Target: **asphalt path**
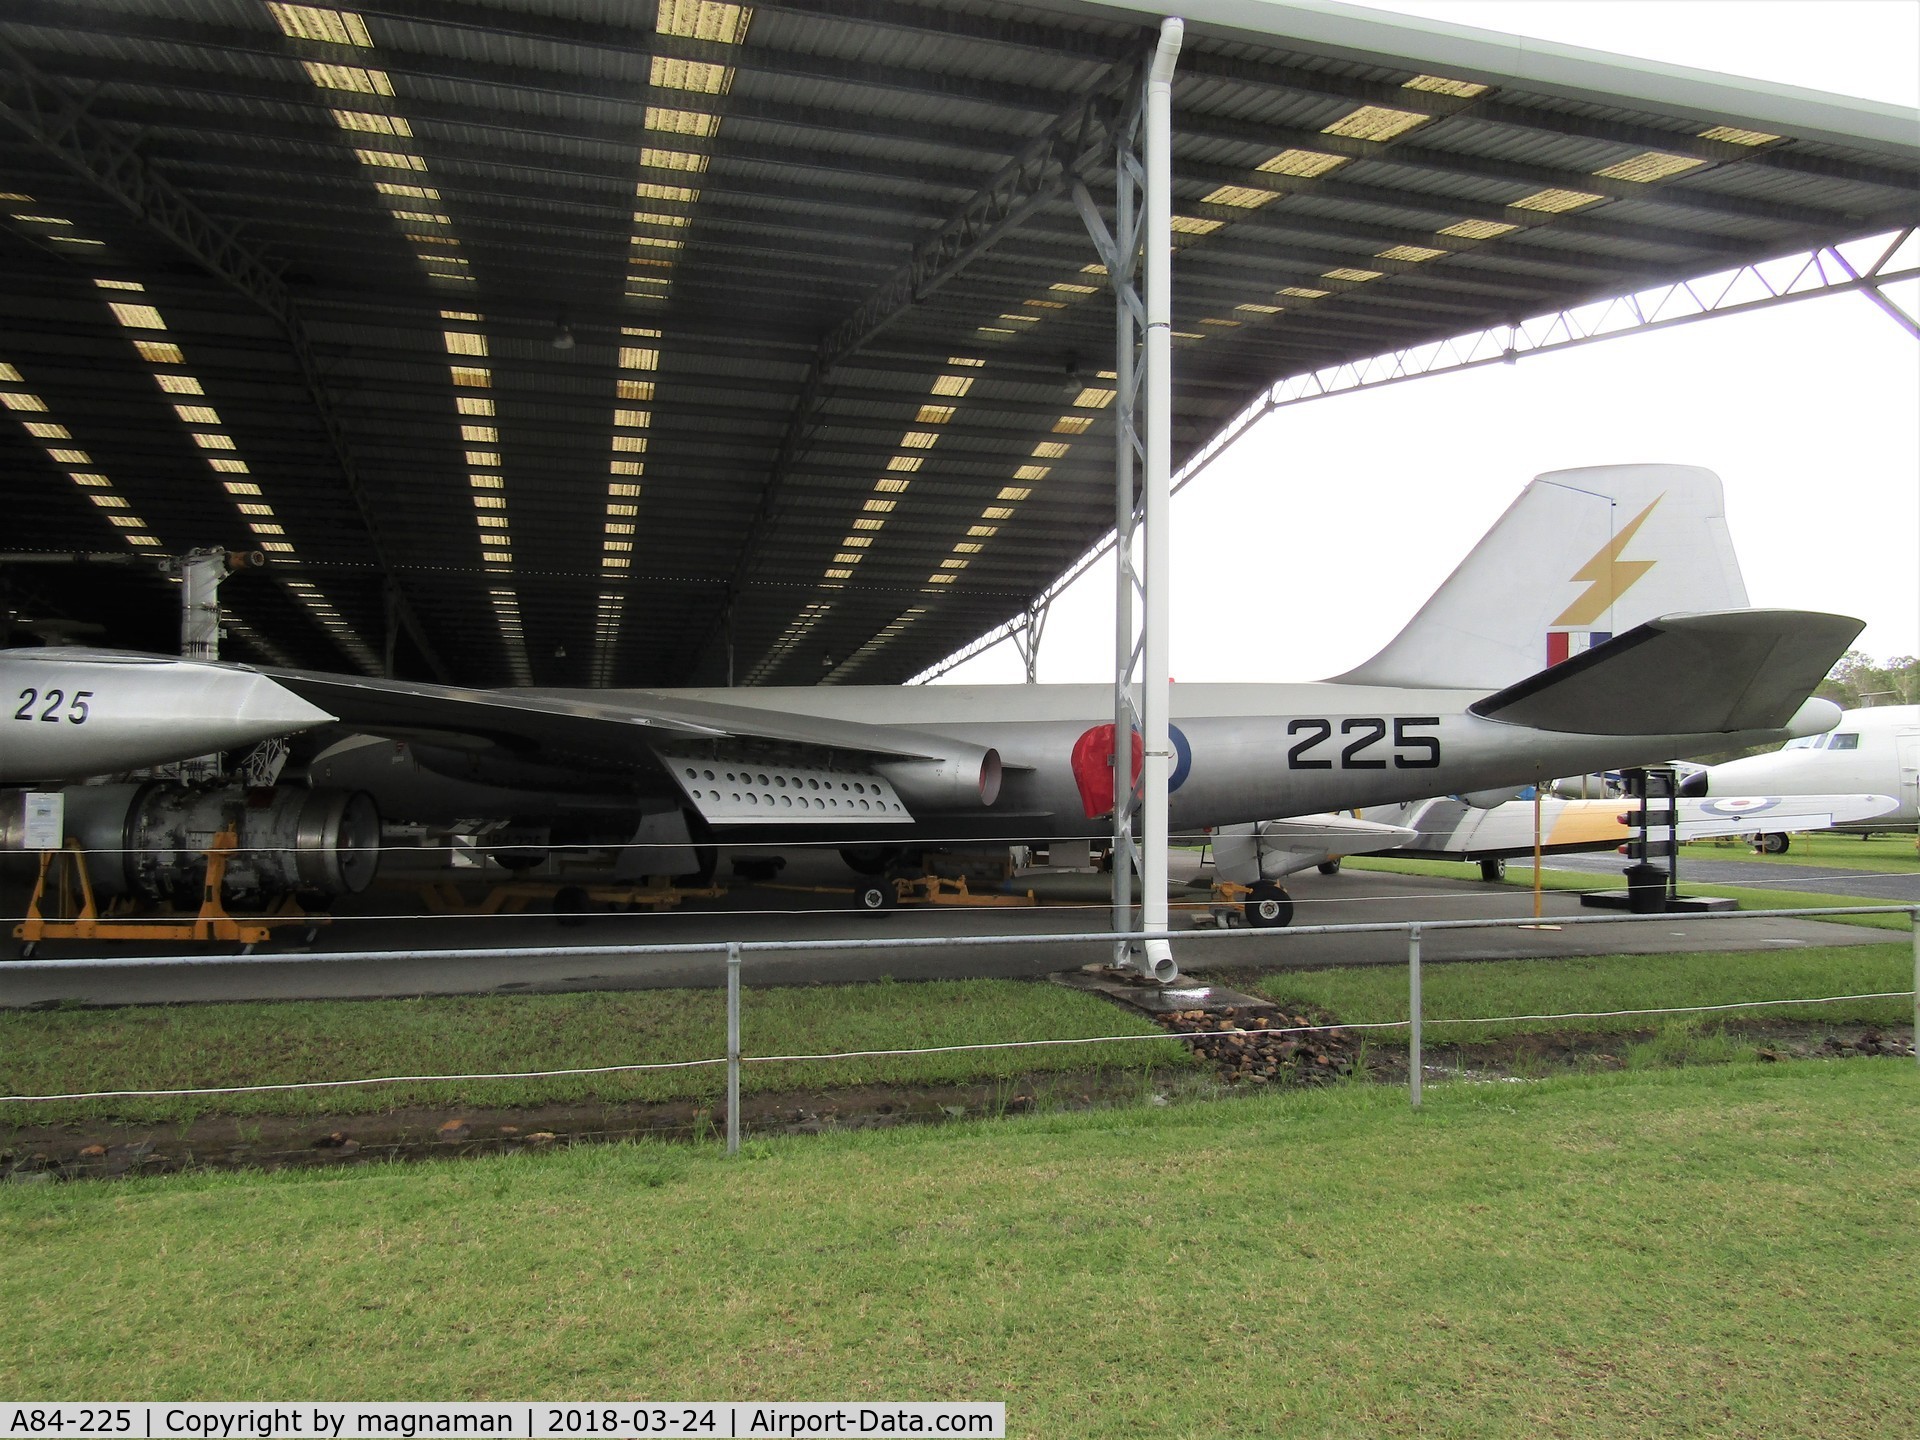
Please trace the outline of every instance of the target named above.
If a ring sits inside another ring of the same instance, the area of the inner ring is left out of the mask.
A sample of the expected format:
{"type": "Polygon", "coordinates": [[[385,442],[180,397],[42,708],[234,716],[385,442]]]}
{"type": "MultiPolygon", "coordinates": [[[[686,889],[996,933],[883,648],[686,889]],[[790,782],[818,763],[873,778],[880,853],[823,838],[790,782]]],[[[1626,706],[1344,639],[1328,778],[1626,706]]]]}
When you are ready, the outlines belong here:
{"type": "MultiPolygon", "coordinates": [[[[1701,859],[1683,852],[1679,868],[1681,881],[1787,890],[1852,897],[1868,903],[1883,901],[1920,903],[1920,872],[1891,873],[1864,867],[1856,870],[1798,864],[1789,860],[1759,859],[1749,861],[1701,859]]],[[[1624,863],[1617,855],[1571,854],[1547,857],[1544,867],[1620,877],[1624,863]]]]}
{"type": "MultiPolygon", "coordinates": [[[[105,954],[113,964],[88,969],[50,970],[0,962],[0,1008],[69,1003],[104,1005],[714,986],[725,983],[724,943],[744,942],[743,977],[749,986],[996,976],[1031,978],[1111,958],[1110,942],[1032,938],[1082,934],[1107,929],[1103,875],[1065,875],[1027,881],[1050,899],[1045,907],[1004,909],[904,908],[875,915],[848,912],[851,896],[737,886],[722,909],[596,915],[564,927],[553,916],[430,917],[413,914],[405,891],[366,897],[380,913],[338,918],[307,951],[294,947],[208,964],[164,968],[129,964],[111,947],[49,942],[40,958],[105,954]],[[707,953],[634,953],[631,946],[702,945],[707,953]],[[822,942],[822,948],[781,951],[757,946],[793,940],[822,942]]],[[[1300,926],[1531,917],[1532,895],[1518,887],[1347,870],[1330,877],[1307,872],[1287,881],[1297,905],[1294,930],[1196,930],[1173,943],[1181,967],[1299,968],[1406,963],[1404,933],[1302,933],[1300,926]]],[[[1680,916],[1628,919],[1582,909],[1572,894],[1543,896],[1544,928],[1425,930],[1421,951],[1426,963],[1496,958],[1561,958],[1595,954],[1729,951],[1885,942],[1886,932],[1814,920],[1680,916]]],[[[849,880],[837,864],[803,859],[782,877],[793,884],[849,880]]],[[[1175,929],[1206,913],[1199,904],[1175,915],[1175,929]]],[[[1192,868],[1192,856],[1176,856],[1176,879],[1192,868]]],[[[209,954],[176,946],[178,957],[209,954]]]]}

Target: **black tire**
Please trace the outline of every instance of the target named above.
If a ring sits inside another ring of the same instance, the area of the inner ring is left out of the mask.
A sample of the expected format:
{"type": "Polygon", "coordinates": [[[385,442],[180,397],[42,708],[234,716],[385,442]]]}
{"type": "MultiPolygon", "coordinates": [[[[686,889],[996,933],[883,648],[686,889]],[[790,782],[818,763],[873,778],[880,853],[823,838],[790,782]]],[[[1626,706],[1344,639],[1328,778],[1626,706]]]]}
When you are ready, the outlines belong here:
{"type": "Polygon", "coordinates": [[[503,849],[489,852],[489,858],[513,875],[518,876],[538,868],[548,857],[548,851],[535,849],[503,849]]]}
{"type": "Polygon", "coordinates": [[[733,874],[742,880],[753,883],[771,882],[787,866],[785,857],[754,856],[735,859],[732,863],[733,874]]]}
{"type": "Polygon", "coordinates": [[[1342,857],[1336,857],[1319,863],[1316,868],[1318,872],[1323,875],[1331,876],[1339,873],[1342,867],[1342,857]]]}
{"type": "Polygon", "coordinates": [[[591,903],[586,890],[578,886],[565,886],[556,891],[551,902],[559,924],[566,927],[577,927],[585,924],[591,903]]]}
{"type": "Polygon", "coordinates": [[[1484,882],[1498,883],[1504,880],[1506,873],[1506,862],[1504,858],[1493,858],[1480,860],[1480,877],[1484,882]]]}
{"type": "Polygon", "coordinates": [[[1274,882],[1262,880],[1251,886],[1248,898],[1243,905],[1243,913],[1251,928],[1281,928],[1290,924],[1294,914],[1294,905],[1286,890],[1274,882]]]}
{"type": "Polygon", "coordinates": [[[673,884],[682,888],[706,888],[712,884],[718,866],[719,854],[718,847],[711,845],[697,845],[693,847],[696,861],[696,870],[672,877],[673,884]]]}
{"type": "Polygon", "coordinates": [[[1788,853],[1790,846],[1789,834],[1777,832],[1768,832],[1761,835],[1756,843],[1756,848],[1762,853],[1770,855],[1782,855],[1788,853]]]}
{"type": "Polygon", "coordinates": [[[839,855],[842,860],[854,873],[865,876],[881,876],[903,859],[905,853],[901,848],[888,846],[855,846],[839,849],[839,855]]]}
{"type": "Polygon", "coordinates": [[[892,879],[881,878],[859,885],[855,891],[855,908],[866,913],[878,913],[896,908],[898,901],[898,896],[892,879]]]}

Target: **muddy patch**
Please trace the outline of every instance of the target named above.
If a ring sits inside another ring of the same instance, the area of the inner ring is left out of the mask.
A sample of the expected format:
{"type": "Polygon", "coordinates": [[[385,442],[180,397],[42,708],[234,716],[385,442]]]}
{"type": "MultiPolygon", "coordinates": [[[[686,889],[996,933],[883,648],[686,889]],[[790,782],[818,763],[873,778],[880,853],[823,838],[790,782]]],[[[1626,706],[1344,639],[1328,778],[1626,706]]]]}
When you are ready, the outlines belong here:
{"type": "MultiPolygon", "coordinates": [[[[511,1109],[404,1109],[378,1114],[279,1116],[201,1116],[190,1122],[121,1124],[105,1121],[0,1130],[0,1179],[17,1184],[213,1169],[287,1169],[507,1153],[581,1143],[642,1139],[714,1141],[725,1137],[725,1109],[708,1102],[574,1103],[511,1109]]],[[[1132,1071],[1031,1075],[972,1084],[908,1087],[872,1085],[830,1091],[777,1093],[742,1098],[741,1130],[747,1136],[808,1134],[946,1122],[1046,1110],[1098,1109],[1211,1087],[1203,1073],[1132,1071]]]]}
{"type": "MultiPolygon", "coordinates": [[[[713,1143],[724,1137],[725,1111],[710,1102],[568,1103],[515,1109],[402,1109],[380,1114],[279,1116],[202,1116],[190,1122],[125,1124],[100,1121],[0,1130],[0,1182],[22,1185],[202,1170],[336,1167],[385,1161],[478,1156],[638,1138],[713,1143]]],[[[1406,1085],[1409,1063],[1404,1040],[1339,1028],[1333,1017],[1310,1005],[1261,1003],[1160,1010],[1154,1018],[1172,1032],[1191,1035],[1203,1069],[1026,1075],[1007,1080],[943,1086],[861,1086],[829,1091],[774,1093],[743,1098],[740,1127],[746,1136],[810,1134],[1213,1097],[1256,1090],[1346,1082],[1406,1085]]],[[[1482,1042],[1425,1046],[1423,1075],[1429,1079],[1524,1080],[1558,1074],[1722,1062],[1913,1056],[1913,1031],[1905,1027],[1735,1021],[1711,1027],[1606,1033],[1542,1032],[1482,1042]]]]}
{"type": "MultiPolygon", "coordinates": [[[[1658,1068],[1753,1059],[1774,1063],[1794,1060],[1913,1057],[1913,1029],[1865,1024],[1821,1025],[1786,1022],[1731,1022],[1709,1027],[1601,1033],[1572,1031],[1544,1032],[1468,1044],[1423,1045],[1423,1075],[1430,1079],[1533,1079],[1555,1074],[1658,1068]]],[[[1409,1058],[1403,1041],[1370,1044],[1363,1062],[1367,1078],[1384,1083],[1406,1084],[1409,1058]]]]}

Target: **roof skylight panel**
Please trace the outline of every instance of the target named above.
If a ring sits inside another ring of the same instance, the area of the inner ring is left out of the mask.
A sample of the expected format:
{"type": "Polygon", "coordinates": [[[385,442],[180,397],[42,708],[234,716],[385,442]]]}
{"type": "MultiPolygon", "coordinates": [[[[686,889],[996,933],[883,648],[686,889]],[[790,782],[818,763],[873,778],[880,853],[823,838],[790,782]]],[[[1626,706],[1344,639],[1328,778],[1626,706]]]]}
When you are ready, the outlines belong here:
{"type": "MultiPolygon", "coordinates": [[[[474,282],[449,215],[436,207],[441,198],[435,186],[375,180],[375,192],[396,203],[388,207],[427,277],[446,286],[471,286],[474,282]],[[427,234],[413,227],[434,226],[427,234]]],[[[429,173],[428,161],[409,146],[414,131],[406,117],[385,109],[370,110],[329,105],[329,114],[343,133],[381,138],[387,144],[350,146],[355,159],[370,169],[429,173]]],[[[456,327],[441,332],[458,416],[492,415],[492,399],[467,393],[491,388],[491,367],[453,362],[487,358],[490,351],[480,315],[475,312],[443,310],[440,318],[456,327]]],[[[283,32],[291,38],[366,50],[374,48],[363,19],[352,11],[271,3],[267,8],[283,32]]],[[[302,59],[302,67],[317,89],[393,98],[396,92],[386,71],[362,64],[345,64],[302,59]]],[[[501,514],[477,514],[476,528],[483,567],[495,572],[510,568],[514,559],[501,495],[501,514]]],[[[504,488],[499,450],[468,448],[464,450],[471,488],[504,488]]],[[[531,678],[523,644],[503,627],[502,634],[515,678],[531,678]]],[[[498,445],[500,435],[496,426],[461,424],[463,445],[498,445]]]]}
{"type": "Polygon", "coordinates": [[[1597,176],[1639,183],[1651,183],[1698,167],[1708,162],[1701,159],[1669,154],[1657,151],[1648,151],[1593,172],[1597,176]]]}
{"type": "Polygon", "coordinates": [[[1322,152],[1299,149],[1286,149],[1255,167],[1259,172],[1285,175],[1298,178],[1314,178],[1348,162],[1346,157],[1322,152]]]}
{"type": "Polygon", "coordinates": [[[1280,197],[1280,191],[1233,185],[1223,185],[1201,197],[1201,202],[1247,209],[1258,208],[1280,197]]]}
{"type": "Polygon", "coordinates": [[[743,43],[752,12],[750,6],[705,0],[660,0],[657,12],[656,28],[661,33],[719,43],[738,44],[743,43]]]}
{"type": "MultiPolygon", "coordinates": [[[[109,478],[93,467],[92,457],[85,451],[66,445],[45,445],[50,460],[64,468],[70,478],[99,510],[112,512],[105,517],[128,544],[143,549],[160,549],[162,543],[151,533],[145,521],[131,510],[130,502],[115,491],[109,478]]],[[[52,411],[42,396],[27,388],[23,374],[11,364],[0,362],[0,384],[10,388],[0,389],[0,406],[17,415],[50,415],[52,411]]],[[[72,435],[63,424],[25,419],[20,422],[31,438],[72,441],[72,435]]]]}
{"type": "Polygon", "coordinates": [[[1702,138],[1751,147],[1755,147],[1773,143],[1783,138],[1772,134],[1722,125],[1717,125],[1698,133],[1702,138]]]}
{"type": "Polygon", "coordinates": [[[1467,98],[1475,97],[1486,92],[1490,87],[1484,84],[1438,76],[1421,74],[1405,82],[1402,88],[1467,98]]]}
{"type": "Polygon", "coordinates": [[[1564,213],[1599,201],[1606,198],[1598,194],[1562,188],[1547,188],[1509,202],[1508,207],[1551,213],[1564,213]]]}
{"type": "Polygon", "coordinates": [[[1422,113],[1405,111],[1379,106],[1362,106],[1323,128],[1322,133],[1344,137],[1379,142],[1394,138],[1427,122],[1431,117],[1422,113]]]}
{"type": "Polygon", "coordinates": [[[372,49],[372,41],[360,16],[339,10],[268,0],[266,8],[283,32],[292,38],[372,49]]]}
{"type": "Polygon", "coordinates": [[[1487,239],[1513,232],[1520,227],[1508,223],[1477,219],[1467,219],[1442,228],[1436,233],[1467,239],[1487,239]]]}

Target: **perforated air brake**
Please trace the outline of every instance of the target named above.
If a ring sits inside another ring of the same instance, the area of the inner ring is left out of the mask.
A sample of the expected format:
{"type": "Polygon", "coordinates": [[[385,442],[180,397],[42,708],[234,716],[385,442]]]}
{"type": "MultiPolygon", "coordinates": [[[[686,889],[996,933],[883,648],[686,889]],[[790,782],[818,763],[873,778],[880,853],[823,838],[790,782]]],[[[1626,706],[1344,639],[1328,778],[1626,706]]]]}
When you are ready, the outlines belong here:
{"type": "Polygon", "coordinates": [[[659,756],[698,813],[711,824],[873,825],[910,823],[914,817],[886,779],[871,771],[817,768],[758,760],[747,762],[660,751],[659,756]]]}

